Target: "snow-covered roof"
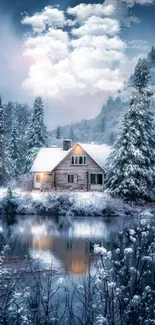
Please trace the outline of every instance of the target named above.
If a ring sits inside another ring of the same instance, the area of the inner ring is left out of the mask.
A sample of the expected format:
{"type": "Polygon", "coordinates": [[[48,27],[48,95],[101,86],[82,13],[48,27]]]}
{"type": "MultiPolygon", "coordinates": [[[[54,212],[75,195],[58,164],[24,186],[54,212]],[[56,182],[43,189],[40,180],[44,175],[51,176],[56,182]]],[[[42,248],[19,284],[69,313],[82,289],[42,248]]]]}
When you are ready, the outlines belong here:
{"type": "Polygon", "coordinates": [[[68,154],[71,149],[66,151],[61,148],[41,148],[31,168],[31,172],[51,172],[63,159],[68,154]]]}
{"type": "Polygon", "coordinates": [[[89,156],[102,168],[104,167],[106,159],[107,159],[110,153],[111,147],[105,144],[100,145],[94,144],[89,144],[79,143],[79,145],[84,149],[82,150],[86,151],[89,156]]]}
{"type": "MultiPolygon", "coordinates": [[[[57,148],[53,147],[53,148],[41,148],[31,168],[31,172],[49,172],[53,171],[60,162],[71,152],[73,148],[70,149],[66,151],[61,148],[57,148]]],[[[105,144],[101,145],[91,144],[78,143],[89,156],[102,168],[104,167],[105,163],[106,160],[109,155],[111,148],[111,147],[105,144]]]]}

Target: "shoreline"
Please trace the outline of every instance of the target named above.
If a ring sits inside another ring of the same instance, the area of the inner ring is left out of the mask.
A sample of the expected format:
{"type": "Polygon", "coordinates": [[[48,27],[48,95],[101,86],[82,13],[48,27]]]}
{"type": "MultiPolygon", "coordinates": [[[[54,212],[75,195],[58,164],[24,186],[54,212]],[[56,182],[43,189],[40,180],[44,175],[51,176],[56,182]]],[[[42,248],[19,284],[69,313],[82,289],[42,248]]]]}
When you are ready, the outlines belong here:
{"type": "Polygon", "coordinates": [[[34,191],[30,192],[24,192],[18,189],[0,189],[0,217],[8,214],[25,215],[33,215],[48,216],[52,215],[69,216],[106,216],[104,217],[129,216],[140,215],[145,209],[149,215],[155,212],[154,204],[137,205],[131,202],[131,204],[125,202],[121,199],[118,199],[110,197],[109,194],[101,192],[70,192],[66,191],[46,192],[38,192],[34,191]]]}

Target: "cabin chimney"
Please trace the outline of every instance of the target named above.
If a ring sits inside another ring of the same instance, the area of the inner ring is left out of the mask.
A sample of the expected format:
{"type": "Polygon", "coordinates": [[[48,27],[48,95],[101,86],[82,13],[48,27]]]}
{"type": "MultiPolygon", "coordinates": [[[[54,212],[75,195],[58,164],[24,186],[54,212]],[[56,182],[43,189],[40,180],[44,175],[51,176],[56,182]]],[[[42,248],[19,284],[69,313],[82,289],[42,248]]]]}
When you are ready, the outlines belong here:
{"type": "Polygon", "coordinates": [[[63,150],[66,151],[70,149],[71,149],[72,145],[72,141],[69,139],[63,139],[63,150]]]}

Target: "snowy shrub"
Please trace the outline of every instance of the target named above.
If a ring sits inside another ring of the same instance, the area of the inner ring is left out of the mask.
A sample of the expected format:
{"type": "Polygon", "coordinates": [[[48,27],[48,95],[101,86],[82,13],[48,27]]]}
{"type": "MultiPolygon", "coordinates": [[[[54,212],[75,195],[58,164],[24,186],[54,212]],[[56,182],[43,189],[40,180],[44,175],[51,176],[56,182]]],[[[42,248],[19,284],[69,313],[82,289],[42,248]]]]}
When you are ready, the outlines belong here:
{"type": "Polygon", "coordinates": [[[32,173],[30,174],[29,172],[28,174],[24,174],[20,176],[18,183],[18,186],[21,190],[26,191],[32,191],[33,187],[33,177],[32,173]]]}
{"type": "Polygon", "coordinates": [[[133,249],[131,248],[125,248],[124,250],[124,254],[132,254],[133,253],[133,249]]]}
{"type": "Polygon", "coordinates": [[[5,213],[9,213],[14,206],[13,212],[16,214],[28,215],[32,214],[49,215],[81,215],[86,216],[92,215],[101,216],[103,215],[108,216],[119,215],[123,215],[128,212],[129,208],[127,205],[123,205],[123,202],[120,200],[111,199],[110,197],[102,193],[94,192],[51,192],[47,193],[43,192],[33,192],[29,193],[20,191],[20,188],[15,190],[11,190],[10,195],[12,195],[9,200],[9,192],[6,190],[1,191],[0,200],[0,214],[5,213]]]}
{"type": "Polygon", "coordinates": [[[18,197],[14,194],[13,190],[9,187],[8,187],[7,191],[2,199],[1,206],[1,213],[10,214],[15,214],[16,212],[16,211],[18,204],[18,197]]]}
{"type": "Polygon", "coordinates": [[[97,245],[94,246],[94,253],[101,257],[96,262],[96,273],[95,277],[96,287],[96,305],[98,306],[99,314],[97,319],[100,319],[100,315],[106,319],[108,324],[125,324],[123,325],[134,324],[138,325],[147,324],[153,324],[155,317],[155,306],[154,299],[155,289],[153,280],[155,277],[155,229],[146,223],[140,221],[134,230],[130,229],[124,233],[120,233],[119,246],[111,252],[111,258],[108,258],[108,252],[103,246],[97,245]],[[130,239],[129,234],[135,237],[136,241],[130,239]],[[144,236],[143,233],[147,233],[147,236],[144,236]],[[129,241],[130,240],[130,247],[128,247],[129,241]]]}
{"type": "MultiPolygon", "coordinates": [[[[45,192],[26,192],[22,191],[18,188],[14,189],[9,188],[7,189],[2,189],[0,192],[0,214],[8,214],[31,215],[63,215],[68,216],[66,215],[74,216],[72,215],[91,216],[104,216],[108,217],[117,216],[126,216],[130,215],[130,217],[137,215],[142,215],[141,223],[144,219],[144,213],[148,219],[152,217],[154,206],[150,207],[149,214],[147,209],[136,205],[130,206],[121,200],[112,198],[105,193],[93,192],[75,192],[73,193],[64,191],[45,192]]],[[[130,241],[135,241],[136,239],[134,235],[131,230],[130,237],[130,241]]],[[[145,232],[144,236],[148,234],[145,232]]]]}
{"type": "Polygon", "coordinates": [[[16,214],[19,215],[35,215],[36,213],[36,211],[33,205],[33,201],[31,195],[29,194],[22,195],[20,194],[18,198],[18,205],[16,209],[16,214]]]}

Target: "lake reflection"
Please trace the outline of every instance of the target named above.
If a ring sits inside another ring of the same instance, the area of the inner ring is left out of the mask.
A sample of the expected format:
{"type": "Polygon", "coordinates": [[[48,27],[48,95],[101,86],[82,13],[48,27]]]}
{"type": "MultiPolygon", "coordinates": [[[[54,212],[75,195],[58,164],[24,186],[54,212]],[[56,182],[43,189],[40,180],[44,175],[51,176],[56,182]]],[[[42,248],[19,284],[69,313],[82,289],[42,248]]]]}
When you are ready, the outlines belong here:
{"type": "Polygon", "coordinates": [[[106,248],[111,249],[116,246],[117,247],[119,232],[125,230],[132,222],[131,218],[112,218],[88,217],[73,217],[69,218],[63,217],[58,218],[52,217],[45,218],[32,216],[28,217],[17,218],[17,223],[10,226],[1,225],[1,250],[6,244],[10,247],[5,254],[8,266],[17,269],[25,266],[25,256],[28,256],[33,262],[39,259],[41,268],[48,269],[51,265],[57,271],[64,271],[73,274],[82,274],[86,273],[90,265],[90,268],[94,259],[93,248],[93,244],[103,244],[106,248]]]}

